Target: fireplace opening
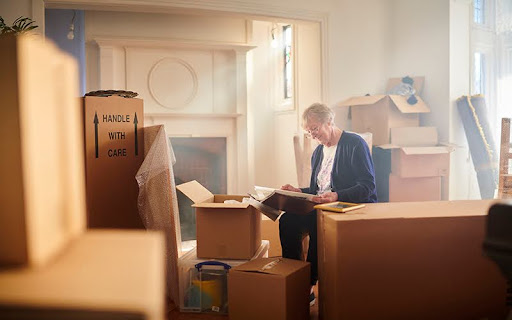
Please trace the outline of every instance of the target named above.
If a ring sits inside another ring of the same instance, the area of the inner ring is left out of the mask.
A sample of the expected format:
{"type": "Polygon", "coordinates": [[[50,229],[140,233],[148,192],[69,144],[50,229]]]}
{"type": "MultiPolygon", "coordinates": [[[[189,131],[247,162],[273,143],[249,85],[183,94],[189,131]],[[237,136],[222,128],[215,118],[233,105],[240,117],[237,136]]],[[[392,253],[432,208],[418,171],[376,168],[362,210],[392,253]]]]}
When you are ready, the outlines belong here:
{"type": "MultiPolygon", "coordinates": [[[[176,162],[173,167],[176,185],[190,181],[195,180],[208,189],[213,194],[227,194],[227,142],[225,137],[171,137],[170,141],[176,158],[176,162]]],[[[184,194],[177,190],[181,235],[182,241],[190,241],[196,239],[196,224],[195,209],[191,207],[192,203],[184,194]]]]}

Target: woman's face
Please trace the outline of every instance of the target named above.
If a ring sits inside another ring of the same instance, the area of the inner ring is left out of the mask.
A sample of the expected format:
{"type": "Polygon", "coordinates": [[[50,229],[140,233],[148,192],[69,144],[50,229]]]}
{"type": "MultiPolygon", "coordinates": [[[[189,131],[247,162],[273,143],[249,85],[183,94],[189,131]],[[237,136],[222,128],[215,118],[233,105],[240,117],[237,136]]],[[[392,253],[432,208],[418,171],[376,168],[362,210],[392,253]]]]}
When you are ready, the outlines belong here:
{"type": "Polygon", "coordinates": [[[309,135],[320,143],[320,144],[325,145],[330,141],[332,132],[330,123],[322,123],[319,121],[312,119],[308,120],[304,128],[309,135]]]}

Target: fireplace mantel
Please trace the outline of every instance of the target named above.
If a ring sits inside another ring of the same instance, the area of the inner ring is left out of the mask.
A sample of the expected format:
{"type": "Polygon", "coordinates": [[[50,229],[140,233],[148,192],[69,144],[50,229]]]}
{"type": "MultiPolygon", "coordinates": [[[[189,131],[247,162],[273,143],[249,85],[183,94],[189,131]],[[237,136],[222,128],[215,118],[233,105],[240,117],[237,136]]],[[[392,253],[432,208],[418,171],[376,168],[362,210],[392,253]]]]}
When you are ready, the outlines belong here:
{"type": "Polygon", "coordinates": [[[252,187],[254,181],[249,181],[252,175],[249,171],[247,120],[247,52],[256,47],[243,43],[226,43],[196,40],[141,38],[94,38],[98,46],[99,76],[100,90],[120,89],[138,92],[140,98],[144,100],[145,125],[163,124],[169,137],[225,137],[227,142],[228,192],[246,194],[252,187]]]}

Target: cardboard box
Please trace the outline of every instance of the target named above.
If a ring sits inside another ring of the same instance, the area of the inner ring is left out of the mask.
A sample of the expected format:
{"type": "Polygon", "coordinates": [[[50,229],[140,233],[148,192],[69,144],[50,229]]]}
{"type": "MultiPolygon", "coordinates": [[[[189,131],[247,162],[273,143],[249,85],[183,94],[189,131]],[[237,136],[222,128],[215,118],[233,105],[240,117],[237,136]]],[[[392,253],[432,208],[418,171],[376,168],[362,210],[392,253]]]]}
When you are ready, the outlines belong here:
{"type": "Polygon", "coordinates": [[[142,99],[125,98],[117,96],[103,97],[87,96],[83,98],[85,139],[87,224],[89,228],[144,228],[138,212],[137,203],[139,189],[135,176],[143,161],[144,153],[142,130],[144,125],[143,104],[142,99]]]}
{"type": "Polygon", "coordinates": [[[57,48],[51,41],[39,39],[30,35],[12,36],[3,35],[0,39],[0,94],[1,98],[0,117],[2,121],[0,128],[0,144],[2,148],[2,159],[0,165],[0,232],[2,239],[0,243],[0,266],[11,265],[41,266],[53,258],[72,239],[82,234],[85,229],[85,212],[83,150],[83,135],[81,129],[81,115],[77,99],[78,91],[78,73],[75,60],[57,48]]]}
{"type": "MultiPolygon", "coordinates": [[[[420,97],[421,90],[423,85],[423,77],[414,77],[414,87],[416,90],[417,103],[410,105],[407,101],[407,97],[399,95],[380,95],[352,97],[337,104],[338,107],[350,107],[352,123],[352,131],[359,132],[371,132],[373,135],[373,143],[376,145],[387,144],[390,140],[390,128],[397,127],[406,127],[419,126],[419,113],[428,113],[430,110],[420,97]]],[[[393,78],[388,81],[388,89],[400,81],[400,78],[393,78]]]]}
{"type": "Polygon", "coordinates": [[[266,216],[262,215],[261,227],[261,231],[262,239],[268,239],[270,242],[269,257],[278,257],[282,255],[282,251],[281,246],[279,232],[279,221],[273,221],[266,216]]]}
{"type": "Polygon", "coordinates": [[[196,225],[197,255],[199,258],[218,259],[251,259],[261,244],[261,213],[247,203],[224,203],[227,200],[234,200],[241,202],[244,196],[230,195],[214,195],[195,180],[177,186],[177,189],[194,202],[193,206],[196,212],[196,225]]]}
{"type": "Polygon", "coordinates": [[[483,319],[504,319],[507,313],[506,302],[507,282],[494,262],[484,256],[482,248],[487,212],[493,201],[487,200],[472,200],[468,201],[451,201],[366,204],[365,208],[344,214],[340,214],[320,211],[318,215],[319,247],[324,249],[319,251],[319,311],[321,319],[483,319]]]}
{"type": "Polygon", "coordinates": [[[249,260],[227,260],[201,259],[197,258],[196,247],[179,258],[178,264],[179,268],[179,303],[181,312],[199,312],[225,314],[228,312],[227,277],[230,268],[243,264],[251,260],[268,257],[269,247],[269,240],[262,240],[262,244],[253,257],[249,260]]]}
{"type": "Polygon", "coordinates": [[[438,145],[437,130],[435,127],[405,127],[401,128],[391,128],[391,144],[379,146],[385,149],[392,149],[391,170],[392,173],[403,178],[420,177],[449,176],[450,158],[451,147],[438,145]]]}
{"type": "Polygon", "coordinates": [[[164,289],[165,285],[164,268],[164,242],[162,233],[134,230],[127,231],[96,230],[87,232],[77,239],[50,264],[41,268],[5,269],[0,272],[0,319],[152,319],[157,320],[164,319],[164,289]]]}
{"type": "Polygon", "coordinates": [[[292,320],[309,319],[310,267],[309,263],[301,261],[281,258],[265,258],[251,261],[231,269],[228,276],[229,319],[234,320],[240,319],[247,320],[259,320],[263,319],[282,320],[292,320]]]}
{"type": "Polygon", "coordinates": [[[433,177],[407,178],[403,178],[393,174],[389,175],[389,176],[389,201],[392,202],[425,201],[438,201],[442,199],[441,176],[433,177]]]}
{"type": "Polygon", "coordinates": [[[378,202],[389,202],[389,176],[391,172],[391,149],[384,149],[375,145],[372,149],[373,149],[372,156],[374,164],[375,174],[375,178],[378,200],[378,202]]]}

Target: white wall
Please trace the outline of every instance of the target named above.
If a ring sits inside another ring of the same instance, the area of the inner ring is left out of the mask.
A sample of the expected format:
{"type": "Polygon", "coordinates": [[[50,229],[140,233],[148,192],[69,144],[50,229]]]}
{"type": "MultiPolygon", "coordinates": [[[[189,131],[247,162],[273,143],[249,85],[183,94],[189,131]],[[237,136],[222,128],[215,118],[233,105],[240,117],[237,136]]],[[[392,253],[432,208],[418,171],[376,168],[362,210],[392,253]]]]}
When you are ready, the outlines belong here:
{"type": "Polygon", "coordinates": [[[451,0],[450,3],[450,75],[449,80],[450,84],[449,99],[450,103],[449,108],[449,119],[450,123],[449,140],[457,146],[451,157],[451,178],[450,191],[451,199],[455,200],[466,199],[480,199],[480,194],[476,175],[470,154],[468,145],[462,122],[459,115],[456,104],[456,100],[463,95],[468,95],[470,91],[470,37],[469,32],[471,17],[471,0],[451,0]]]}
{"type": "Polygon", "coordinates": [[[85,35],[86,47],[87,81],[86,91],[98,90],[107,88],[100,88],[98,70],[98,61],[99,51],[94,39],[98,38],[151,39],[193,40],[222,42],[243,44],[247,42],[246,19],[231,17],[208,17],[197,15],[185,15],[149,13],[86,11],[85,16],[85,35]]]}
{"type": "MultiPolygon", "coordinates": [[[[386,72],[391,48],[389,41],[390,35],[390,1],[386,0],[343,0],[341,1],[333,1],[333,5],[330,9],[329,22],[329,96],[327,103],[332,106],[336,103],[342,101],[351,96],[383,93],[387,76],[386,72]]],[[[348,130],[352,129],[348,118],[348,108],[336,108],[336,124],[342,128],[348,130]]]]}
{"type": "Polygon", "coordinates": [[[23,16],[33,18],[32,11],[32,0],[2,0],[0,3],[0,14],[6,23],[7,25],[11,25],[14,20],[20,16],[23,16]]]}
{"type": "Polygon", "coordinates": [[[391,0],[391,50],[387,73],[388,77],[402,77],[406,75],[415,76],[425,76],[425,81],[422,98],[431,109],[431,113],[420,115],[421,126],[437,126],[440,140],[445,141],[449,140],[449,19],[449,1],[443,0],[432,0],[428,1],[418,0],[391,0]]]}

